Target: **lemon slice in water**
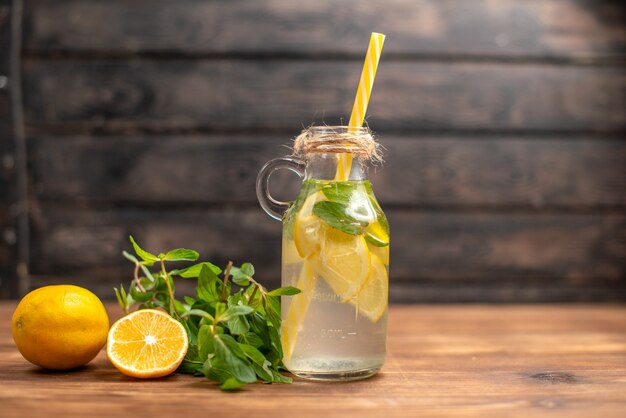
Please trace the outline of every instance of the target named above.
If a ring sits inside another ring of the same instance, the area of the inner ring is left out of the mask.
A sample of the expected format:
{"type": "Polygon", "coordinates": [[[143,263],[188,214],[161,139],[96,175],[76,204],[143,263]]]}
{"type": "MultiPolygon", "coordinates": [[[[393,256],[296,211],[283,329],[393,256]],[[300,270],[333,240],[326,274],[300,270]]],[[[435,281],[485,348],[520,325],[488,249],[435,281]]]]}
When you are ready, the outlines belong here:
{"type": "Polygon", "coordinates": [[[368,243],[368,246],[371,253],[379,257],[385,266],[389,264],[389,236],[379,221],[373,222],[365,229],[365,238],[368,243]]]}
{"type": "Polygon", "coordinates": [[[302,292],[291,297],[286,317],[283,318],[281,330],[281,338],[283,349],[284,364],[288,367],[297,339],[298,333],[304,321],[314,292],[315,282],[315,278],[310,263],[306,260],[304,260],[296,286],[302,292]]]}
{"type": "Polygon", "coordinates": [[[382,247],[370,246],[369,247],[370,251],[372,255],[375,255],[382,261],[384,265],[389,265],[389,246],[382,247]]]}
{"type": "Polygon", "coordinates": [[[319,250],[320,246],[320,234],[323,225],[323,221],[313,214],[313,207],[318,201],[327,200],[321,190],[307,197],[307,198],[297,214],[294,221],[294,243],[300,257],[304,258],[308,257],[315,252],[319,250]]]}
{"type": "Polygon", "coordinates": [[[289,265],[302,262],[304,260],[300,256],[297,250],[293,241],[289,239],[283,238],[282,243],[282,263],[285,265],[289,265]]]}
{"type": "Polygon", "coordinates": [[[378,256],[371,254],[371,264],[370,273],[366,281],[355,298],[349,301],[357,308],[359,313],[365,316],[375,323],[383,316],[388,304],[388,276],[387,269],[385,265],[378,256]]]}
{"type": "Polygon", "coordinates": [[[362,235],[351,235],[325,225],[323,229],[323,238],[319,257],[312,257],[311,261],[315,271],[324,278],[335,294],[339,296],[343,302],[349,301],[356,295],[363,285],[369,274],[370,266],[370,253],[366,241],[362,235]]]}

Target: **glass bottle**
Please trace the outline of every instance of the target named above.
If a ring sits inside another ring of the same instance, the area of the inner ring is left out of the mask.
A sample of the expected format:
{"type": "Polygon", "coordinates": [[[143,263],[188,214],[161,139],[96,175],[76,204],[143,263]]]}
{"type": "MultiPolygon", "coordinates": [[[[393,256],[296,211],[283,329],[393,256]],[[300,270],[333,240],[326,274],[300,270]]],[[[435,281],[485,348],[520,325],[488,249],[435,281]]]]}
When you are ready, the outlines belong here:
{"type": "Polygon", "coordinates": [[[316,145],[299,158],[288,157],[271,160],[261,170],[257,179],[257,195],[264,210],[272,217],[283,222],[281,286],[294,286],[302,291],[298,295],[282,297],[282,327],[283,363],[289,371],[300,377],[319,380],[351,380],[365,378],[374,374],[382,367],[385,358],[388,296],[389,228],[387,220],[375,197],[368,178],[369,158],[358,148],[360,144],[344,147],[332,138],[349,139],[352,134],[372,138],[367,129],[341,126],[309,127],[307,134],[316,145]],[[294,202],[280,202],[269,196],[268,183],[271,173],[284,167],[298,174],[304,181],[294,202]],[[321,138],[329,138],[333,145],[325,148],[323,140],[315,142],[321,138]],[[340,175],[342,163],[345,171],[340,175]]]}

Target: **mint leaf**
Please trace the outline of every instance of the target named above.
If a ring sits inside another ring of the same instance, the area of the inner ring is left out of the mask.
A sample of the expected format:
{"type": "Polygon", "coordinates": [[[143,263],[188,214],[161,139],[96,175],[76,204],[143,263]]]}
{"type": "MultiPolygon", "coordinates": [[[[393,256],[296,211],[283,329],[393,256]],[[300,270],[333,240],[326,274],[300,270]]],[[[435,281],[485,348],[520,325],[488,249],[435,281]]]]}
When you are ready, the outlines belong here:
{"type": "Polygon", "coordinates": [[[132,235],[130,235],[129,238],[137,255],[147,264],[145,265],[151,266],[156,262],[160,261],[158,257],[144,250],[137,244],[132,235]]]}
{"type": "Polygon", "coordinates": [[[184,321],[180,321],[187,333],[189,341],[189,347],[197,347],[197,336],[199,331],[198,328],[199,323],[193,320],[186,320],[184,321]]]}
{"type": "Polygon", "coordinates": [[[211,326],[207,325],[203,325],[199,329],[197,337],[198,351],[198,359],[201,360],[207,359],[208,356],[215,351],[214,340],[211,329],[211,326]]]}
{"type": "Polygon", "coordinates": [[[268,295],[266,298],[266,303],[264,307],[269,318],[271,323],[276,327],[274,328],[280,329],[281,311],[280,299],[275,296],[268,295]]]}
{"type": "Polygon", "coordinates": [[[355,189],[354,184],[349,182],[331,182],[333,183],[324,184],[322,191],[328,200],[335,202],[344,204],[348,204],[353,193],[355,189]]]}
{"type": "Polygon", "coordinates": [[[150,271],[146,266],[146,265],[142,263],[140,266],[141,269],[146,276],[146,277],[153,286],[157,281],[156,280],[150,271]]]}
{"type": "Polygon", "coordinates": [[[236,379],[237,378],[228,378],[227,380],[223,382],[220,386],[221,389],[227,391],[231,390],[235,390],[240,388],[245,385],[244,384],[236,379]]]}
{"type": "Polygon", "coordinates": [[[245,383],[251,383],[256,381],[256,374],[250,365],[241,358],[246,356],[232,337],[224,334],[219,334],[214,336],[215,357],[214,367],[225,370],[240,382],[245,383]]]}
{"type": "Polygon", "coordinates": [[[377,247],[385,247],[389,245],[389,242],[383,240],[373,234],[369,233],[371,232],[366,232],[365,235],[365,240],[369,243],[377,247]]]}
{"type": "Polygon", "coordinates": [[[274,377],[270,368],[271,364],[260,351],[256,348],[250,345],[240,343],[239,345],[240,349],[244,352],[245,356],[250,359],[253,363],[253,368],[255,372],[262,380],[266,382],[270,382],[274,381],[274,377]]]}
{"type": "Polygon", "coordinates": [[[163,260],[170,261],[194,261],[198,259],[199,253],[193,250],[181,248],[177,249],[167,252],[162,258],[163,260]]]}
{"type": "Polygon", "coordinates": [[[281,383],[288,384],[293,382],[293,379],[278,372],[274,370],[272,370],[273,380],[274,383],[281,383]]]}
{"type": "Polygon", "coordinates": [[[245,263],[241,265],[241,271],[245,274],[249,276],[253,276],[255,273],[255,271],[254,266],[250,263],[245,263]]]}
{"type": "Polygon", "coordinates": [[[120,285],[120,289],[114,288],[114,291],[119,304],[125,313],[128,314],[128,311],[131,304],[132,304],[132,298],[130,302],[129,301],[128,296],[125,291],[123,285],[120,285]]]}
{"type": "Polygon", "coordinates": [[[154,292],[149,291],[143,292],[137,288],[136,283],[132,281],[129,291],[130,295],[135,301],[140,302],[147,302],[153,298],[154,296],[154,292]]]}
{"type": "Polygon", "coordinates": [[[255,272],[253,265],[249,263],[245,263],[240,267],[232,267],[230,271],[232,278],[233,282],[234,282],[240,286],[248,286],[250,283],[250,281],[255,272]]]}
{"type": "MultiPolygon", "coordinates": [[[[185,359],[176,371],[180,373],[195,374],[202,368],[202,362],[200,362],[192,360],[185,359]]],[[[192,350],[192,347],[190,347],[189,350],[192,350]]]]}
{"type": "MultiPolygon", "coordinates": [[[[259,379],[260,379],[265,383],[272,383],[274,379],[273,380],[273,375],[270,368],[266,366],[267,367],[264,367],[256,363],[252,363],[253,370],[254,370],[259,379]]],[[[268,360],[267,362],[271,367],[271,364],[268,360]]]]}
{"type": "Polygon", "coordinates": [[[186,355],[183,361],[177,370],[177,372],[181,373],[194,374],[198,374],[202,375],[202,367],[204,362],[200,360],[198,348],[197,343],[193,343],[195,344],[190,344],[186,355]]]}
{"type": "Polygon", "coordinates": [[[327,201],[316,202],[313,208],[313,213],[332,227],[350,235],[359,235],[363,234],[364,228],[367,224],[359,221],[346,213],[347,205],[342,203],[327,201]]]}
{"type": "Polygon", "coordinates": [[[133,255],[129,253],[126,251],[122,251],[123,256],[129,260],[137,264],[139,263],[138,259],[133,255]]]}
{"type": "Polygon", "coordinates": [[[198,277],[198,284],[196,288],[196,292],[197,298],[209,303],[214,303],[218,302],[220,297],[219,293],[217,289],[217,283],[219,282],[219,278],[217,276],[210,268],[203,264],[198,277]]]}
{"type": "Polygon", "coordinates": [[[250,327],[245,315],[239,315],[227,321],[227,325],[232,335],[240,335],[248,333],[250,327]]]}
{"type": "Polygon", "coordinates": [[[173,305],[175,310],[178,315],[182,315],[188,311],[189,310],[186,306],[186,305],[179,301],[175,299],[173,301],[173,305]]]}
{"type": "Polygon", "coordinates": [[[246,344],[250,345],[256,348],[262,347],[264,343],[263,341],[256,333],[252,332],[248,332],[241,334],[239,337],[239,341],[246,344]]]}
{"type": "Polygon", "coordinates": [[[273,350],[273,358],[268,354],[268,360],[272,361],[272,363],[276,365],[282,361],[283,353],[282,348],[282,344],[280,336],[280,328],[276,328],[275,324],[268,327],[268,332],[273,350]]]}
{"type": "Polygon", "coordinates": [[[226,322],[238,316],[245,315],[251,313],[255,310],[249,306],[241,305],[236,306],[231,306],[226,309],[223,313],[219,315],[218,320],[220,322],[226,322]]]}
{"type": "Polygon", "coordinates": [[[278,288],[267,293],[268,296],[288,296],[295,295],[301,293],[301,290],[297,288],[290,286],[286,286],[288,287],[284,287],[278,288]]]}
{"type": "Polygon", "coordinates": [[[193,315],[201,317],[207,319],[212,322],[214,321],[214,318],[207,312],[203,310],[197,309],[190,309],[181,316],[185,317],[193,315]]]}
{"type": "Polygon", "coordinates": [[[215,265],[209,262],[203,262],[191,266],[184,269],[176,270],[171,271],[170,275],[176,275],[185,278],[198,278],[201,270],[203,266],[207,267],[216,275],[222,273],[221,269],[215,265]]]}

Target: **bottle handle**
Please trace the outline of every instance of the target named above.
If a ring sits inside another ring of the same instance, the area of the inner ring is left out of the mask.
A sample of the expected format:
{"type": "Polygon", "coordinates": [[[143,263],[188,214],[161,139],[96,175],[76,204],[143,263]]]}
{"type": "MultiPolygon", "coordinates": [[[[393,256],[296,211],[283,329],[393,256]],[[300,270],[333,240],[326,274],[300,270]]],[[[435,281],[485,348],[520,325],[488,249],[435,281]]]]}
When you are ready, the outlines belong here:
{"type": "Polygon", "coordinates": [[[288,157],[281,157],[269,161],[262,167],[257,177],[256,184],[256,193],[260,204],[264,211],[271,217],[277,220],[281,220],[284,213],[289,207],[292,202],[285,202],[274,199],[269,192],[269,180],[272,173],[280,169],[287,169],[297,174],[302,179],[304,176],[305,163],[301,160],[288,157]]]}

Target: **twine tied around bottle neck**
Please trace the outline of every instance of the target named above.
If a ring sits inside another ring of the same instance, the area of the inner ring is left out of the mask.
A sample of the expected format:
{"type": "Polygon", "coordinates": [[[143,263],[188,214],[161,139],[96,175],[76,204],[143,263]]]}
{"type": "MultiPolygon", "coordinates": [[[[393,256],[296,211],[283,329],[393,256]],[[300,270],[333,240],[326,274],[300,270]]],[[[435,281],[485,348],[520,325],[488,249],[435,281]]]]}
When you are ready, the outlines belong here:
{"type": "Polygon", "coordinates": [[[304,130],[294,139],[293,150],[295,155],[304,156],[308,154],[333,153],[348,153],[352,154],[360,160],[376,163],[383,163],[382,155],[380,143],[376,142],[370,130],[366,128],[328,127],[310,127],[304,130]]]}

